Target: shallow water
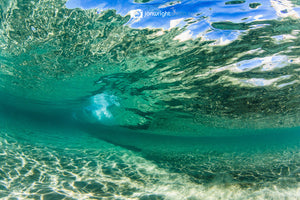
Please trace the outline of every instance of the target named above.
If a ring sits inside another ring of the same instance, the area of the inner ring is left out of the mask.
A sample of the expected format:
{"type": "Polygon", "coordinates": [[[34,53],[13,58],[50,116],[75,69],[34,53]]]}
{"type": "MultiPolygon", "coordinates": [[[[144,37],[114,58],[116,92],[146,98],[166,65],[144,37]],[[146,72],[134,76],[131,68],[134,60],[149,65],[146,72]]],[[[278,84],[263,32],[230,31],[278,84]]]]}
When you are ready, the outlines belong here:
{"type": "Polygon", "coordinates": [[[6,0],[0,2],[0,147],[0,198],[7,199],[198,199],[300,199],[300,152],[299,43],[300,39],[299,3],[295,1],[183,1],[120,1],[116,2],[102,1],[71,1],[51,0],[46,1],[6,0]]]}
{"type": "Polygon", "coordinates": [[[296,200],[299,196],[299,129],[288,129],[277,131],[271,131],[264,136],[258,135],[223,138],[173,138],[169,136],[160,136],[156,138],[151,135],[141,137],[129,132],[126,137],[121,136],[124,132],[114,132],[105,130],[105,134],[114,134],[110,137],[103,137],[102,133],[89,131],[83,131],[79,128],[70,126],[66,123],[34,121],[28,118],[22,118],[20,113],[12,117],[1,116],[1,169],[0,173],[1,183],[1,198],[38,199],[131,199],[211,199],[219,198],[224,199],[280,199],[284,198],[296,200]],[[100,139],[109,140],[117,146],[100,139]]]}

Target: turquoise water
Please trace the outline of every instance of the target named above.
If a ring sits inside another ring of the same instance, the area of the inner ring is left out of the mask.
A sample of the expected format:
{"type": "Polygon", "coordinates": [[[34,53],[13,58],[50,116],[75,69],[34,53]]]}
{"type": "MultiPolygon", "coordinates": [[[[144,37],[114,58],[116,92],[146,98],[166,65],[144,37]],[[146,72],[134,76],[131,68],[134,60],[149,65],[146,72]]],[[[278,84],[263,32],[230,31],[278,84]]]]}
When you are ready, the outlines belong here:
{"type": "Polygon", "coordinates": [[[300,99],[299,68],[300,40],[299,1],[162,1],[157,0],[149,1],[74,1],[50,0],[46,1],[6,0],[0,2],[0,190],[0,199],[218,199],[300,199],[300,99]]]}

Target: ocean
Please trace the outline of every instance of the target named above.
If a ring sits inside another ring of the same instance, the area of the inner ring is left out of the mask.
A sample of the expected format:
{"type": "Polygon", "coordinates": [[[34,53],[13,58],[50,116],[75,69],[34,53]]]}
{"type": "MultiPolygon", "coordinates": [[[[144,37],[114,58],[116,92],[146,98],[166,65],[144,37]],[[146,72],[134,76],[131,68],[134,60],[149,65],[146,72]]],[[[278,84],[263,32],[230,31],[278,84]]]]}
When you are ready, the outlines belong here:
{"type": "Polygon", "coordinates": [[[180,200],[225,199],[287,199],[300,200],[300,20],[300,3],[293,0],[247,1],[202,1],[132,0],[128,1],[88,0],[0,0],[0,199],[40,199],[44,200],[95,199],[180,200]]]}

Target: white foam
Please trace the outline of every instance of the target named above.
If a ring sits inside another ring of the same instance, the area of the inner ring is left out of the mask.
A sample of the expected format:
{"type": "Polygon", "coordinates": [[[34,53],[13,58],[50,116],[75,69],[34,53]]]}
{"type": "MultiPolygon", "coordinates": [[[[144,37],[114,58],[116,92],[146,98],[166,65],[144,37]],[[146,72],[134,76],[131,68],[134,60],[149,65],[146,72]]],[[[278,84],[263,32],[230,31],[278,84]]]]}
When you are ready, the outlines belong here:
{"type": "Polygon", "coordinates": [[[89,110],[91,110],[94,116],[97,119],[101,121],[107,119],[111,119],[113,116],[111,112],[109,111],[109,107],[115,105],[115,106],[119,106],[119,104],[117,101],[117,97],[113,95],[110,95],[103,93],[95,95],[92,97],[91,98],[91,105],[86,108],[89,110]]]}

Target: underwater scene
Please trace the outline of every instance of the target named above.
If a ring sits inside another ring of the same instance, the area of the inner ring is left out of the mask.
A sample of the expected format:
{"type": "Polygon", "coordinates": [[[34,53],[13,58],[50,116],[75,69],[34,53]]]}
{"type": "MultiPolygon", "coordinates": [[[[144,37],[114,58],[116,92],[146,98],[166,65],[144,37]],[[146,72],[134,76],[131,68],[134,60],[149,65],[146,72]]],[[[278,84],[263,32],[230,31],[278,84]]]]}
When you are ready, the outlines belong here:
{"type": "Polygon", "coordinates": [[[0,199],[7,200],[75,200],[80,199],[131,200],[242,200],[247,199],[300,200],[300,0],[174,0],[0,0],[0,199]]]}

